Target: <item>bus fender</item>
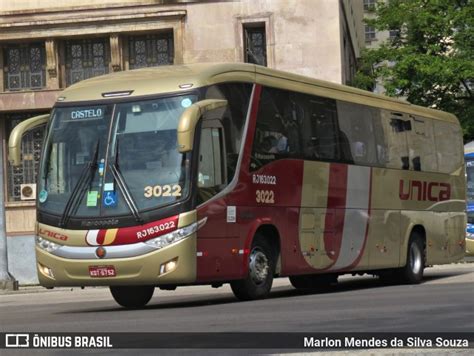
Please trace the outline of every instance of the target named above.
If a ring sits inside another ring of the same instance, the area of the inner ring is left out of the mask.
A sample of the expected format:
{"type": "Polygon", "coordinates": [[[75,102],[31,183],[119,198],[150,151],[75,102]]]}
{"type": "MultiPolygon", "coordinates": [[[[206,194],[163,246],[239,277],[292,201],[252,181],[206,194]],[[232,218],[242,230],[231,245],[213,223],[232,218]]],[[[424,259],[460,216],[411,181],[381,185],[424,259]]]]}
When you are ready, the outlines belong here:
{"type": "Polygon", "coordinates": [[[244,252],[243,256],[242,265],[241,276],[245,276],[248,272],[248,265],[247,261],[250,253],[251,246],[253,241],[253,237],[254,237],[257,231],[260,226],[269,224],[270,225],[274,225],[271,218],[267,217],[257,218],[251,225],[244,244],[244,252]]]}
{"type": "MultiPolygon", "coordinates": [[[[400,246],[400,250],[399,267],[402,267],[406,265],[407,259],[408,245],[410,237],[416,226],[420,226],[424,228],[424,226],[421,221],[413,220],[415,221],[411,221],[406,230],[403,236],[400,246]]],[[[426,234],[426,230],[425,228],[425,232],[426,234]]],[[[426,240],[426,235],[425,238],[426,240]]]]}

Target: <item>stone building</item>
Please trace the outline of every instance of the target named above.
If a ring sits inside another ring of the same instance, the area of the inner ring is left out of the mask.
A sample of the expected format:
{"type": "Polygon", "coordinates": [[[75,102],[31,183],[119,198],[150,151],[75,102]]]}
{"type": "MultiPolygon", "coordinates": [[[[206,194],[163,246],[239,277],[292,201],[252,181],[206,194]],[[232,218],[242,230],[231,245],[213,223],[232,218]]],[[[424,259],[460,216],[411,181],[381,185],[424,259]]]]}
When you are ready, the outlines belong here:
{"type": "MultiPolygon", "coordinates": [[[[369,49],[378,48],[382,44],[387,41],[391,40],[399,35],[398,31],[392,30],[386,30],[380,31],[369,25],[365,24],[364,29],[365,47],[369,49]]],[[[363,0],[364,19],[374,19],[376,15],[374,10],[377,4],[377,0],[363,0]]],[[[385,89],[383,85],[380,80],[377,80],[373,89],[373,92],[380,94],[385,94],[385,89]]],[[[403,100],[405,98],[400,98],[403,100]]]]}
{"type": "Polygon", "coordinates": [[[6,158],[6,140],[13,127],[26,118],[49,111],[62,89],[81,80],[103,74],[149,66],[203,62],[250,62],[339,83],[351,83],[360,49],[364,45],[363,12],[363,0],[236,0],[232,1],[108,0],[95,1],[89,0],[62,1],[44,0],[0,0],[0,137],[3,143],[0,154],[0,168],[3,172],[3,197],[0,202],[4,210],[0,208],[0,259],[6,259],[2,254],[1,239],[6,240],[9,272],[22,283],[35,283],[34,240],[35,204],[33,191],[44,128],[35,130],[24,137],[22,167],[15,168],[9,165],[6,158]]]}

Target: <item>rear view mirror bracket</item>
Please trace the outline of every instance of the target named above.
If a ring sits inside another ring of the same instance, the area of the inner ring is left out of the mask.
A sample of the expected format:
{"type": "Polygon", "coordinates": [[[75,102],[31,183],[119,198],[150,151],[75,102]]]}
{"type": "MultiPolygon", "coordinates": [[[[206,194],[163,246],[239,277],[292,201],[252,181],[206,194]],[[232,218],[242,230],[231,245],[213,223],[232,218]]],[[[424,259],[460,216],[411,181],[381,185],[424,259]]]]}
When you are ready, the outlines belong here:
{"type": "Polygon", "coordinates": [[[227,106],[227,100],[213,99],[206,99],[193,104],[184,111],[181,116],[179,122],[177,132],[178,152],[183,153],[188,152],[192,150],[194,141],[195,129],[200,118],[207,112],[227,106]]]}
{"type": "Polygon", "coordinates": [[[8,145],[9,159],[10,163],[14,166],[19,166],[21,163],[21,148],[22,138],[25,133],[39,126],[47,123],[49,119],[50,115],[48,113],[43,115],[36,116],[21,122],[15,126],[10,135],[8,145]]]}

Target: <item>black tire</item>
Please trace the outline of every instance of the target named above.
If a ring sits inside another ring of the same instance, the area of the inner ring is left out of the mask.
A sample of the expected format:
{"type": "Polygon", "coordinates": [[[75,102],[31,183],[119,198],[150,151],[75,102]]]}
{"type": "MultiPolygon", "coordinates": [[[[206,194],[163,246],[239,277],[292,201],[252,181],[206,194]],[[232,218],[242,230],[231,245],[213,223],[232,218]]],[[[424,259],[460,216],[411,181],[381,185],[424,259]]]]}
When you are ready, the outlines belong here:
{"type": "Polygon", "coordinates": [[[413,232],[410,237],[408,245],[406,266],[400,268],[383,270],[378,273],[381,282],[388,285],[399,284],[417,284],[422,281],[425,264],[425,251],[423,239],[417,232],[413,232]]]}
{"type": "Polygon", "coordinates": [[[244,301],[248,300],[265,299],[269,294],[272,286],[274,273],[275,273],[276,257],[274,250],[267,240],[261,235],[256,235],[254,238],[248,260],[248,273],[245,279],[233,281],[230,283],[232,291],[237,298],[244,301]]]}
{"type": "Polygon", "coordinates": [[[299,289],[325,289],[329,287],[333,284],[337,283],[338,276],[334,274],[322,274],[320,275],[308,275],[290,276],[289,278],[290,282],[294,288],[299,289]]]}
{"type": "Polygon", "coordinates": [[[153,286],[111,286],[110,289],[112,295],[115,301],[120,305],[126,308],[133,309],[142,308],[149,302],[153,295],[155,287],[153,286]]]}
{"type": "Polygon", "coordinates": [[[410,237],[408,245],[407,256],[407,261],[405,266],[399,270],[399,278],[402,283],[413,284],[417,284],[421,282],[423,278],[423,274],[425,266],[425,248],[423,240],[421,236],[417,233],[413,232],[410,237]]]}

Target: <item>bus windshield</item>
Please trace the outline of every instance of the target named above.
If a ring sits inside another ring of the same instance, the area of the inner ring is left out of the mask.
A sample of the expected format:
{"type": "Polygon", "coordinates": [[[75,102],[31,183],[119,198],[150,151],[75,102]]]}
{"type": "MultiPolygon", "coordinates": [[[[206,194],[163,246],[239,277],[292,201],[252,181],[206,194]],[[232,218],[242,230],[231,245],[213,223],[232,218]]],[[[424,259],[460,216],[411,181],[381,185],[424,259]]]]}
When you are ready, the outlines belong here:
{"type": "Polygon", "coordinates": [[[118,216],[151,209],[170,204],[185,198],[188,192],[189,160],[177,150],[177,127],[181,113],[198,98],[193,95],[179,96],[113,104],[66,107],[58,107],[53,111],[38,179],[39,183],[39,209],[58,215],[65,214],[77,217],[104,216],[118,216]]]}
{"type": "Polygon", "coordinates": [[[466,163],[467,197],[467,208],[468,222],[472,224],[474,223],[474,159],[467,159],[466,157],[466,163]]]}

